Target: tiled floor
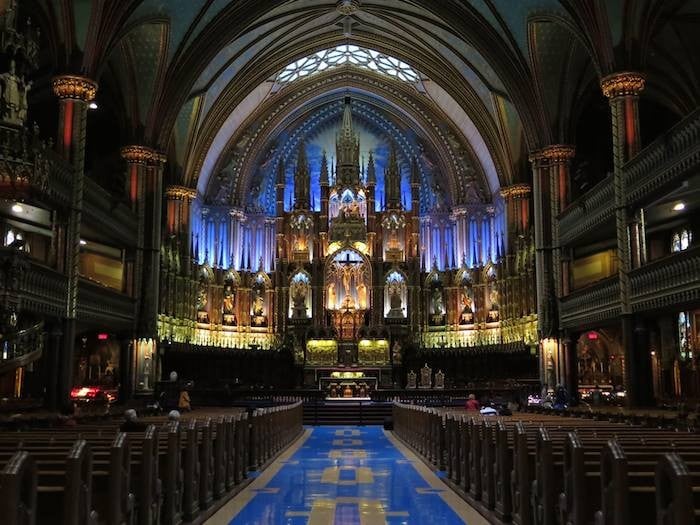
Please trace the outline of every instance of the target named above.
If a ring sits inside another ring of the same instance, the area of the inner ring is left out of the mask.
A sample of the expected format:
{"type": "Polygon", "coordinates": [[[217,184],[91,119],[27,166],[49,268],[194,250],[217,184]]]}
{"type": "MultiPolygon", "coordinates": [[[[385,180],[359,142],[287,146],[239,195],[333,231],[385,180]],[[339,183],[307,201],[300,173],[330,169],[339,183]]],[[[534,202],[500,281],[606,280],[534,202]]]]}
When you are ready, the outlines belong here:
{"type": "Polygon", "coordinates": [[[240,524],[331,525],[359,524],[364,525],[387,524],[455,524],[484,525],[488,522],[442,483],[433,472],[401,444],[379,427],[315,427],[306,431],[305,436],[262,473],[244,490],[207,521],[208,525],[240,524]]]}

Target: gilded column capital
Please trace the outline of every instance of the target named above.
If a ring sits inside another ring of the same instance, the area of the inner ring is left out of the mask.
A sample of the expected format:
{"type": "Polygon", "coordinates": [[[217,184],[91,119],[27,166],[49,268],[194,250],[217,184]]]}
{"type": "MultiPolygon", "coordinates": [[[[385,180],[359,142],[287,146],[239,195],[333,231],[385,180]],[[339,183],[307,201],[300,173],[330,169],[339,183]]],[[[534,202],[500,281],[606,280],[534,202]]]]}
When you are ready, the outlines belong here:
{"type": "Polygon", "coordinates": [[[575,146],[560,144],[548,146],[540,150],[543,157],[554,162],[563,162],[569,160],[575,156],[575,146]]]}
{"type": "Polygon", "coordinates": [[[155,153],[151,148],[139,145],[130,145],[122,147],[120,151],[121,157],[129,163],[146,164],[152,159],[155,153]]]}
{"type": "Polygon", "coordinates": [[[601,79],[600,85],[603,93],[607,98],[613,98],[623,96],[637,96],[645,88],[645,78],[642,74],[634,72],[619,72],[607,76],[601,79]]]}
{"type": "Polygon", "coordinates": [[[501,188],[500,193],[503,198],[526,197],[531,193],[531,186],[526,183],[520,183],[501,188]]]}
{"type": "Polygon", "coordinates": [[[562,162],[567,161],[574,157],[575,153],[575,147],[571,145],[560,144],[550,145],[529,154],[529,161],[538,167],[547,162],[562,162]]]}
{"type": "Polygon", "coordinates": [[[172,185],[167,187],[166,192],[166,197],[171,200],[184,200],[191,201],[195,199],[197,194],[196,189],[190,188],[183,186],[176,185],[172,185]]]}
{"type": "Polygon", "coordinates": [[[52,78],[52,88],[55,95],[61,99],[73,99],[88,102],[92,101],[95,97],[98,87],[98,83],[88,78],[76,75],[63,75],[52,78]]]}

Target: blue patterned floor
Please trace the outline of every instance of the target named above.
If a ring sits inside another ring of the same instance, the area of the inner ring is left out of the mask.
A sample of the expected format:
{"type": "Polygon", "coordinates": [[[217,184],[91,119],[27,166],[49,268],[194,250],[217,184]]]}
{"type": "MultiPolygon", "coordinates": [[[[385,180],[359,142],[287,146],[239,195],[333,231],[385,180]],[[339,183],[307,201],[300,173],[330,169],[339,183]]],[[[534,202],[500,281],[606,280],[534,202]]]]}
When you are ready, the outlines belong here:
{"type": "MultiPolygon", "coordinates": [[[[233,525],[271,524],[299,525],[392,524],[459,524],[467,522],[457,514],[464,516],[465,503],[460,500],[431,473],[413,457],[409,460],[389,441],[380,427],[315,427],[306,441],[288,460],[270,468],[279,470],[265,484],[256,483],[249,488],[253,493],[242,497],[243,506],[229,523],[233,525]]],[[[482,521],[470,519],[470,525],[482,521]]]]}

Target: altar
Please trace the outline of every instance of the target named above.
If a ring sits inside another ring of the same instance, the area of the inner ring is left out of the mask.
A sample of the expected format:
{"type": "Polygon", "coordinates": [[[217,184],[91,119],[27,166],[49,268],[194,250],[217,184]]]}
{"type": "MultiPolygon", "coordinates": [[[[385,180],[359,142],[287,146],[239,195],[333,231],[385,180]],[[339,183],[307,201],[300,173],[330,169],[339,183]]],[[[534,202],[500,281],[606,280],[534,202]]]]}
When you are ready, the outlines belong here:
{"type": "Polygon", "coordinates": [[[369,399],[370,393],[378,388],[378,378],[375,376],[367,375],[362,371],[332,371],[330,375],[319,378],[319,389],[326,394],[326,399],[369,399]]]}

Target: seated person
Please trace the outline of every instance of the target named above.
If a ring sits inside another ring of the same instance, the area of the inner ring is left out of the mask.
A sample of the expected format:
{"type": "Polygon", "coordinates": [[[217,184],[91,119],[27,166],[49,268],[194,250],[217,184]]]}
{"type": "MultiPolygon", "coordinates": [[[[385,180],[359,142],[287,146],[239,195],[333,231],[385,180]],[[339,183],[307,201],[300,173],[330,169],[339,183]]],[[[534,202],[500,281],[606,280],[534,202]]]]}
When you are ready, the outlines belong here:
{"type": "Polygon", "coordinates": [[[474,394],[469,394],[468,399],[465,406],[466,410],[471,411],[478,411],[480,407],[479,403],[476,399],[474,394]]]}
{"type": "Polygon", "coordinates": [[[192,411],[191,405],[190,398],[187,390],[182,390],[179,395],[178,408],[181,411],[192,411]]]}
{"type": "Polygon", "coordinates": [[[138,420],[137,412],[133,409],[127,409],[124,414],[124,421],[120,427],[120,431],[125,432],[141,432],[146,430],[146,424],[138,420]]]}

